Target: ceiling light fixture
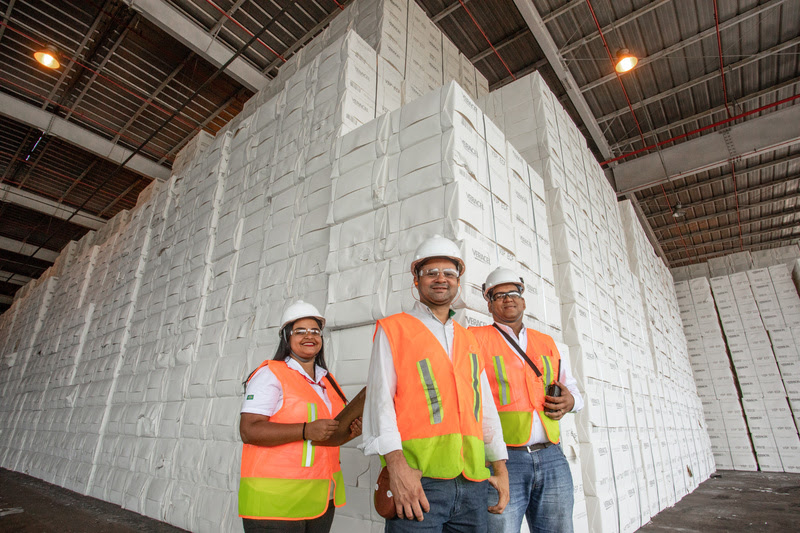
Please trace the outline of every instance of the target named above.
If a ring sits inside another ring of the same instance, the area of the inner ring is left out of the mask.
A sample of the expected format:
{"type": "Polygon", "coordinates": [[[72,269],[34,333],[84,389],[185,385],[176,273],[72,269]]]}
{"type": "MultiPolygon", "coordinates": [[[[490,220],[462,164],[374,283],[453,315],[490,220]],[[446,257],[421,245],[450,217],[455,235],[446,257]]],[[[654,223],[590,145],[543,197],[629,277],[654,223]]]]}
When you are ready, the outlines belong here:
{"type": "Polygon", "coordinates": [[[686,212],[683,207],[681,203],[680,202],[676,204],[675,208],[672,213],[672,216],[677,219],[685,216],[686,212]]]}
{"type": "Polygon", "coordinates": [[[56,69],[60,67],[60,63],[58,59],[59,53],[57,49],[53,46],[48,44],[43,48],[35,52],[33,55],[37,62],[46,67],[52,69],[56,69]]]}
{"type": "Polygon", "coordinates": [[[617,61],[615,65],[615,70],[619,73],[623,73],[627,72],[631,70],[635,67],[638,62],[638,58],[630,52],[626,47],[617,51],[617,61]]]}

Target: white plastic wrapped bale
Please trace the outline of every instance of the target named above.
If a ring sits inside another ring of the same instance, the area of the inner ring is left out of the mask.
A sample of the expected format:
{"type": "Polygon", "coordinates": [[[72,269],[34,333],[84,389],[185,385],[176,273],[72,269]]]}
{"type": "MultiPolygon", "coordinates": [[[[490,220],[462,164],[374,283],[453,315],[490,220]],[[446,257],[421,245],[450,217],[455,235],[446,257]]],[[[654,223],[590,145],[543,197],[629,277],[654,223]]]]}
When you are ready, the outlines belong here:
{"type": "MultiPolygon", "coordinates": [[[[461,302],[456,305],[482,310],[485,306],[479,287],[501,256],[492,236],[496,234],[492,195],[475,178],[479,171],[478,153],[486,150],[482,134],[477,131],[483,129],[482,113],[461,88],[451,83],[343,137],[338,146],[337,169],[331,213],[333,225],[327,271],[332,275],[328,305],[332,327],[345,327],[365,323],[408,308],[413,302],[406,254],[412,252],[421,240],[437,232],[459,242],[469,265],[464,278],[461,302]],[[387,275],[391,277],[388,294],[382,290],[387,275]],[[375,281],[364,285],[363,279],[375,281]]],[[[510,258],[513,252],[505,251],[504,256],[510,258]]]]}

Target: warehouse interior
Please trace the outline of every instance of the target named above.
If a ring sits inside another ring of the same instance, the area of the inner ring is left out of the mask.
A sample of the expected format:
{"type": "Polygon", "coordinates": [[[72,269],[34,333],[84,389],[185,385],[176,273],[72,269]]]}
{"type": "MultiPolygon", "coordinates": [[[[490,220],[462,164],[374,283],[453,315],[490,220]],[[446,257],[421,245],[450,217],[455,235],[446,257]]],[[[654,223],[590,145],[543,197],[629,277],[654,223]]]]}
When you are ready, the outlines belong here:
{"type": "MultiPolygon", "coordinates": [[[[333,371],[350,397],[364,385],[374,321],[414,303],[402,264],[418,240],[436,232],[457,240],[469,256],[526,271],[529,324],[553,336],[570,358],[587,402],[584,411],[561,424],[576,487],[575,528],[580,531],[634,531],[692,491],[716,470],[800,472],[800,337],[798,180],[800,176],[800,1],[719,2],[574,0],[318,0],[308,1],[116,0],[81,2],[2,0],[0,30],[0,332],[0,465],[193,531],[237,531],[238,436],[236,422],[243,378],[275,349],[277,318],[291,299],[304,298],[325,310],[333,371]],[[623,49],[639,58],[632,71],[617,74],[614,64],[623,49]],[[60,66],[48,70],[33,57],[48,49],[60,66]],[[453,145],[465,139],[479,147],[477,156],[453,145]],[[441,138],[441,150],[432,154],[426,134],[441,138]]],[[[351,446],[342,451],[349,502],[334,522],[334,530],[379,531],[383,525],[371,507],[370,488],[380,466],[351,446]]],[[[488,267],[477,259],[457,308],[464,325],[487,323],[479,287],[488,267]]]]}

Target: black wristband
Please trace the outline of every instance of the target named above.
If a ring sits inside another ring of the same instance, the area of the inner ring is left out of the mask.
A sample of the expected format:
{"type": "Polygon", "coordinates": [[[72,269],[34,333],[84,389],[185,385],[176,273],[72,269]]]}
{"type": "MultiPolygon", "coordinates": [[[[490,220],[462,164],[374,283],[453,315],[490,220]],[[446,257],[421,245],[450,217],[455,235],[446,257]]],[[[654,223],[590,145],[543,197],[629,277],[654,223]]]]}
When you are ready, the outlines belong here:
{"type": "Polygon", "coordinates": [[[302,440],[304,441],[306,440],[305,436],[306,422],[304,422],[303,425],[302,436],[302,440]]]}

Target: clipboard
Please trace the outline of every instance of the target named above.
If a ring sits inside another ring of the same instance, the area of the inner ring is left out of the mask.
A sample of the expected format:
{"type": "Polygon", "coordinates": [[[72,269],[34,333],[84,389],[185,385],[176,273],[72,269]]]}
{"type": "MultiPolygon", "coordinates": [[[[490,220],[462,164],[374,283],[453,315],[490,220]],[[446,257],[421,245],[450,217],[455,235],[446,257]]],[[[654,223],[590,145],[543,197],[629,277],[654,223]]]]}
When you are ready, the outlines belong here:
{"type": "Polygon", "coordinates": [[[312,444],[318,446],[341,446],[351,440],[349,426],[355,419],[362,416],[365,402],[366,392],[366,385],[357,394],[334,419],[339,421],[339,426],[332,436],[324,441],[313,441],[312,444]]]}

